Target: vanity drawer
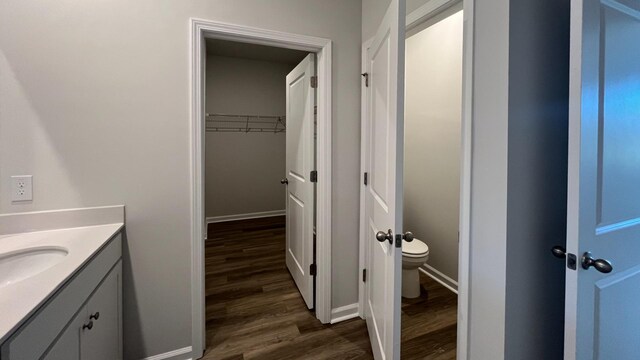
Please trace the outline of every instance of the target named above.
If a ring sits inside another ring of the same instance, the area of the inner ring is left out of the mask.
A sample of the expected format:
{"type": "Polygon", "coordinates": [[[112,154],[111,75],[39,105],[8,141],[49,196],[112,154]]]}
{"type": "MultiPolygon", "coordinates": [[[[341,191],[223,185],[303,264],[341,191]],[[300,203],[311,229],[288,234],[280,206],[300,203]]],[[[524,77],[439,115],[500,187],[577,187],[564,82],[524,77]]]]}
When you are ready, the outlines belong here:
{"type": "Polygon", "coordinates": [[[2,360],[31,360],[40,358],[81,308],[92,293],[122,256],[122,241],[121,236],[119,232],[107,243],[99,253],[92,258],[46,302],[3,344],[0,350],[0,356],[2,360]]]}

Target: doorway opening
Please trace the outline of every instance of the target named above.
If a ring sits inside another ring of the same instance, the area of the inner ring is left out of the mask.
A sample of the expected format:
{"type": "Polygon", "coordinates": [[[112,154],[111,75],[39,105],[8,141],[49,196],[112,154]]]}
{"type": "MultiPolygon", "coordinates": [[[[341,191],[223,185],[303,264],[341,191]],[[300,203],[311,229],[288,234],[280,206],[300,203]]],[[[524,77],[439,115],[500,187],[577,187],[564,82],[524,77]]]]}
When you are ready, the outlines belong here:
{"type": "Polygon", "coordinates": [[[462,100],[463,86],[463,14],[462,3],[458,3],[407,31],[405,46],[405,80],[403,228],[412,232],[415,238],[408,237],[402,244],[401,354],[402,359],[422,359],[436,354],[443,359],[456,359],[457,312],[460,206],[462,100]]]}
{"type": "Polygon", "coordinates": [[[219,352],[234,346],[243,352],[253,350],[239,340],[252,338],[246,334],[230,340],[229,315],[235,313],[234,321],[250,326],[249,309],[262,315],[258,322],[272,316],[296,316],[296,310],[304,310],[305,317],[321,326],[330,321],[331,143],[331,40],[196,19],[191,19],[192,63],[192,234],[192,314],[193,358],[201,358],[206,349],[218,359],[219,352]],[[262,304],[229,304],[234,298],[247,302],[252,292],[267,296],[278,296],[287,293],[287,300],[301,303],[301,309],[283,300],[288,307],[273,314],[265,314],[278,299],[262,304]]]}
{"type": "Polygon", "coordinates": [[[360,315],[366,320],[375,356],[408,359],[439,358],[448,359],[467,358],[470,180],[471,158],[471,91],[473,18],[463,19],[463,14],[472,13],[473,1],[440,0],[427,3],[404,17],[402,1],[392,1],[374,36],[363,44],[362,144],[361,157],[363,180],[361,187],[360,258],[362,277],[360,288],[360,315]]]}
{"type": "Polygon", "coordinates": [[[285,325],[292,314],[313,322],[315,276],[309,271],[314,262],[315,247],[313,243],[314,209],[314,185],[308,177],[315,169],[315,129],[313,115],[315,104],[314,88],[309,84],[315,73],[315,54],[297,50],[234,42],[218,39],[206,39],[205,96],[206,125],[205,148],[205,205],[207,220],[207,240],[205,246],[205,275],[207,338],[205,357],[220,358],[251,354],[269,335],[279,339],[296,336],[297,329],[285,326],[274,332],[272,326],[266,327],[249,339],[240,336],[269,314],[271,325],[280,321],[285,325]]]}

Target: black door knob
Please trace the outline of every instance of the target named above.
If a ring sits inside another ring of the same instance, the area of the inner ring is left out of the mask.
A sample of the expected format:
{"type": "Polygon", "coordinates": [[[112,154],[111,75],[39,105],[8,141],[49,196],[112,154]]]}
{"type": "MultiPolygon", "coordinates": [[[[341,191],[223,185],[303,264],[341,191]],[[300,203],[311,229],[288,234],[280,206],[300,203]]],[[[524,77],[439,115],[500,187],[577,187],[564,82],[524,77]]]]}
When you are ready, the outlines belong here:
{"type": "Polygon", "coordinates": [[[402,235],[402,239],[408,242],[410,242],[414,240],[414,238],[415,238],[413,233],[409,231],[407,231],[402,235]]]}
{"type": "Polygon", "coordinates": [[[285,178],[280,180],[281,184],[288,184],[288,180],[289,179],[285,178]]]}
{"type": "Polygon", "coordinates": [[[100,314],[101,313],[97,312],[91,315],[90,316],[90,320],[98,320],[100,315],[100,314]]]}
{"type": "Polygon", "coordinates": [[[552,248],[551,251],[553,255],[554,256],[558,258],[562,258],[562,259],[566,258],[566,250],[563,246],[557,245],[552,248]]]}
{"type": "Polygon", "coordinates": [[[376,239],[380,242],[389,241],[390,244],[394,243],[393,242],[393,234],[391,229],[389,229],[387,233],[386,233],[382,231],[378,231],[376,234],[376,239]]]}
{"type": "Polygon", "coordinates": [[[84,324],[82,327],[83,331],[85,329],[91,330],[93,327],[93,321],[90,321],[88,324],[84,324]]]}
{"type": "Polygon", "coordinates": [[[602,273],[610,273],[613,269],[613,268],[610,262],[604,259],[595,259],[592,257],[590,252],[585,252],[582,257],[581,262],[583,269],[590,269],[588,268],[593,267],[598,271],[602,273]]]}

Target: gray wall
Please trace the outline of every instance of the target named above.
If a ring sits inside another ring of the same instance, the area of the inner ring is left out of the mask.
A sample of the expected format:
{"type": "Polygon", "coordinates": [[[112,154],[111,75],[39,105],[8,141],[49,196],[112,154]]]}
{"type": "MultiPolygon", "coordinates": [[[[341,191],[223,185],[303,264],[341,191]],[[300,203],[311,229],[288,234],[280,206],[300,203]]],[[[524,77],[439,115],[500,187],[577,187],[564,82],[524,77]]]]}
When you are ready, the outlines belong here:
{"type": "Polygon", "coordinates": [[[566,186],[569,10],[568,1],[489,0],[475,3],[474,81],[473,88],[473,147],[470,285],[472,303],[469,316],[469,352],[472,359],[561,359],[564,303],[564,262],[552,257],[549,250],[553,245],[564,242],[566,213],[566,186]]]}
{"type": "Polygon", "coordinates": [[[383,18],[390,3],[390,0],[361,0],[362,6],[362,29],[361,27],[362,43],[374,36],[377,28],[383,18]]]}
{"type": "MultiPolygon", "coordinates": [[[[206,217],[252,213],[285,209],[285,187],[279,182],[285,175],[286,133],[251,133],[207,132],[206,139],[205,177],[206,181],[206,217]]],[[[207,59],[206,80],[206,113],[263,115],[268,116],[284,116],[286,111],[286,76],[296,65],[284,63],[209,55],[207,59]]]]}
{"type": "Polygon", "coordinates": [[[332,218],[333,292],[332,306],[337,307],[357,302],[358,266],[358,192],[359,176],[361,5],[359,1],[269,0],[158,1],[154,0],[93,2],[25,0],[0,2],[0,213],[117,204],[126,204],[128,238],[125,245],[124,274],[124,312],[125,358],[134,360],[191,345],[191,287],[189,141],[189,17],[195,17],[333,39],[333,213],[332,218]],[[9,175],[34,174],[34,202],[14,206],[9,200],[9,175]]]}
{"type": "Polygon", "coordinates": [[[458,239],[459,217],[461,123],[462,101],[462,69],[463,11],[457,11],[411,37],[406,40],[405,160],[404,169],[404,228],[411,231],[428,245],[430,250],[428,265],[456,281],[458,274],[458,239]]]}
{"type": "Polygon", "coordinates": [[[509,69],[509,105],[508,196],[506,306],[507,317],[505,358],[526,360],[547,359],[563,359],[565,266],[563,261],[550,255],[550,249],[555,245],[565,245],[567,202],[568,119],[569,63],[569,0],[542,0],[538,1],[512,0],[510,6],[509,69]]]}

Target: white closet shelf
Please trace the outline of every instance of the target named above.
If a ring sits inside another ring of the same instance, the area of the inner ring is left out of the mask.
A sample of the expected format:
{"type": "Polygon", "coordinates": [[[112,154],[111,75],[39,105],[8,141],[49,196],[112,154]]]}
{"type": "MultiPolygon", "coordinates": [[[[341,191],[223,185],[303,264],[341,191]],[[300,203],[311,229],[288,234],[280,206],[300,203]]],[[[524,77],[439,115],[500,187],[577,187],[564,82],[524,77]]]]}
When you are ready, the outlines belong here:
{"type": "Polygon", "coordinates": [[[246,133],[253,132],[281,133],[286,131],[286,116],[258,115],[218,114],[206,113],[206,132],[242,132],[246,133]]]}

